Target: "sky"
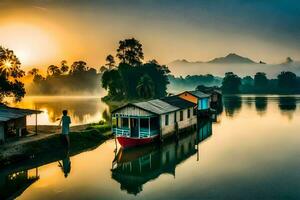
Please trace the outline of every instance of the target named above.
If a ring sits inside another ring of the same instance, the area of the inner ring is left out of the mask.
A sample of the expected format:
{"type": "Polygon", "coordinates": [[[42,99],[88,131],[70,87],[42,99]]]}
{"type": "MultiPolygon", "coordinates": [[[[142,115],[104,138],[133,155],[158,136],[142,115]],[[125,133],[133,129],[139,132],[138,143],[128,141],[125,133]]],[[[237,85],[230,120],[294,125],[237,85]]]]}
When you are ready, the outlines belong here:
{"type": "Polygon", "coordinates": [[[205,61],[228,54],[233,52],[250,58],[256,61],[262,60],[268,63],[280,63],[288,56],[300,61],[300,1],[296,0],[176,0],[91,0],[87,1],[71,0],[0,0],[0,44],[15,51],[25,68],[37,67],[44,68],[51,64],[56,64],[65,59],[70,63],[76,60],[85,60],[90,67],[98,68],[105,63],[105,57],[109,54],[115,55],[119,40],[134,37],[142,43],[145,56],[145,61],[155,59],[161,63],[166,64],[177,59],[186,59],[192,61],[205,61]]]}

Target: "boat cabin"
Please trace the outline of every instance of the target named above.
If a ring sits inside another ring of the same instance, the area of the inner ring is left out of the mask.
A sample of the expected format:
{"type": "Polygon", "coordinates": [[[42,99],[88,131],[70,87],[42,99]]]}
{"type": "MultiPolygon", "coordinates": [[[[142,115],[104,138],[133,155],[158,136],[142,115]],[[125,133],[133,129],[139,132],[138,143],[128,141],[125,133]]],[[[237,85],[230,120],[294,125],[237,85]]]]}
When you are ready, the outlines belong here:
{"type": "Polygon", "coordinates": [[[146,138],[153,137],[159,135],[161,127],[162,122],[168,126],[168,122],[164,122],[170,120],[165,117],[179,109],[159,99],[149,101],[136,103],[131,103],[117,109],[112,112],[113,130],[117,137],[119,136],[135,138],[146,138]]]}
{"type": "Polygon", "coordinates": [[[196,104],[180,98],[176,96],[171,97],[167,97],[162,99],[156,99],[148,101],[136,103],[131,103],[117,109],[112,112],[113,131],[116,135],[116,137],[141,138],[151,138],[156,136],[160,136],[162,138],[166,137],[179,130],[187,128],[191,126],[196,125],[197,119],[195,108],[196,104]]]}
{"type": "Polygon", "coordinates": [[[210,95],[204,93],[200,91],[186,91],[178,95],[177,96],[181,98],[191,102],[197,105],[197,110],[202,111],[204,111],[210,109],[210,95]]]}

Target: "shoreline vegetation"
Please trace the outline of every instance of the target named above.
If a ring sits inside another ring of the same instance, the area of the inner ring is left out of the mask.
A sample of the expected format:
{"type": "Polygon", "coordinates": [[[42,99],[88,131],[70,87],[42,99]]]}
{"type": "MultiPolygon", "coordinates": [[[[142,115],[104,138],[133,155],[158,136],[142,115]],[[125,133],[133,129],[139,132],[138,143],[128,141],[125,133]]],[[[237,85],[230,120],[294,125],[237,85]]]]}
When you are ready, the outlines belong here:
{"type": "MultiPolygon", "coordinates": [[[[61,134],[53,133],[49,133],[49,129],[54,129],[58,126],[49,126],[44,129],[48,129],[48,134],[43,133],[43,136],[41,136],[36,139],[29,139],[25,141],[20,140],[15,142],[11,142],[0,146],[0,167],[2,168],[8,166],[15,166],[19,165],[26,166],[26,165],[35,166],[46,164],[54,161],[59,160],[65,155],[66,150],[62,139],[61,134]]],[[[96,148],[108,139],[112,138],[111,127],[109,124],[92,124],[88,125],[84,125],[87,127],[81,130],[77,131],[70,131],[70,139],[71,143],[69,151],[69,156],[75,155],[85,151],[91,150],[96,148]]],[[[34,135],[29,137],[35,137],[34,135]]]]}

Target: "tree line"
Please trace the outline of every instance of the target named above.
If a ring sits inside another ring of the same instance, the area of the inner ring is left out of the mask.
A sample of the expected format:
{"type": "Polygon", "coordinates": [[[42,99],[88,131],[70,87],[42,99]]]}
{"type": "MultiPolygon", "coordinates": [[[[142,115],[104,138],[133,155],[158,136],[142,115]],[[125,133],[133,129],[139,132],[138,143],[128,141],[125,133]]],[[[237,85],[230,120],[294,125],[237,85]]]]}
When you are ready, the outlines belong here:
{"type": "Polygon", "coordinates": [[[31,69],[28,74],[33,77],[33,82],[28,88],[29,94],[46,94],[50,95],[65,94],[81,94],[85,92],[90,93],[94,92],[97,88],[98,90],[101,88],[100,81],[100,75],[95,68],[88,67],[86,61],[74,61],[69,67],[68,62],[64,60],[60,62],[60,66],[50,65],[47,69],[47,74],[45,77],[41,75],[39,69],[35,68],[31,69]]]}
{"type": "Polygon", "coordinates": [[[300,77],[297,77],[295,73],[288,71],[284,71],[278,74],[277,78],[272,79],[268,79],[264,72],[257,72],[254,77],[246,76],[242,78],[232,72],[225,73],[225,77],[223,79],[221,88],[224,93],[231,94],[242,93],[265,94],[293,94],[300,93],[300,77]]]}

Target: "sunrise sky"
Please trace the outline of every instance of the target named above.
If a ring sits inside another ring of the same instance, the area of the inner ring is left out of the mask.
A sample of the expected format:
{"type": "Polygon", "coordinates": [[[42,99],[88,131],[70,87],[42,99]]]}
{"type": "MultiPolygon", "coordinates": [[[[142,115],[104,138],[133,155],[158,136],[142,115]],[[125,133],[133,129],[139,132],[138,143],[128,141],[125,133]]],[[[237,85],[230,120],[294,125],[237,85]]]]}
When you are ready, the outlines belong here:
{"type": "Polygon", "coordinates": [[[176,59],[185,59],[193,61],[201,60],[205,61],[234,52],[258,61],[263,60],[269,63],[276,63],[281,62],[288,56],[300,61],[300,2],[296,0],[261,0],[257,1],[251,0],[186,0],[182,1],[164,0],[106,0],[92,1],[66,0],[62,1],[46,0],[0,0],[0,44],[15,51],[24,67],[46,67],[51,64],[57,64],[64,59],[70,62],[77,60],[85,60],[92,67],[99,68],[104,62],[106,55],[115,53],[119,40],[135,36],[144,46],[145,60],[155,59],[162,63],[168,63],[176,59]]]}

